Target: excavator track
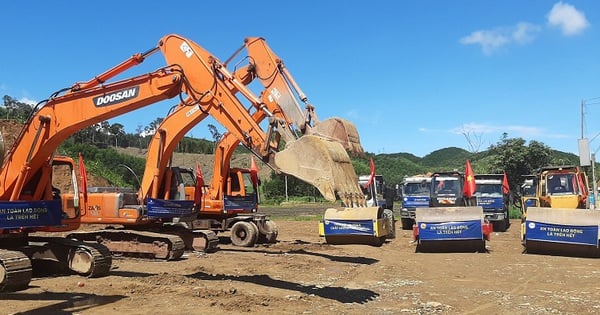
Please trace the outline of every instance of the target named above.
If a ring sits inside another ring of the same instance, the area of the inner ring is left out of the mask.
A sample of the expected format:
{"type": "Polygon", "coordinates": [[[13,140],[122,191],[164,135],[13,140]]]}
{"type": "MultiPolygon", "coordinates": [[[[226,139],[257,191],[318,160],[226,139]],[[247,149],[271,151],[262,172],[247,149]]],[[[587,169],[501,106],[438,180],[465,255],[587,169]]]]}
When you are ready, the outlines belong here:
{"type": "Polygon", "coordinates": [[[159,259],[172,260],[180,258],[183,254],[185,247],[183,239],[176,235],[133,230],[117,229],[107,229],[99,231],[70,233],[67,237],[71,239],[75,239],[91,243],[95,242],[105,246],[114,254],[122,254],[128,256],[132,256],[139,255],[159,259]]]}
{"type": "Polygon", "coordinates": [[[108,248],[101,244],[88,243],[83,241],[79,241],[74,239],[55,237],[30,237],[30,241],[35,242],[44,242],[48,244],[46,247],[50,249],[51,254],[38,254],[42,251],[32,254],[32,259],[44,259],[49,258],[58,261],[70,270],[80,275],[88,277],[100,277],[108,275],[112,265],[112,256],[108,248]]]}
{"type": "Polygon", "coordinates": [[[32,267],[30,259],[24,254],[18,251],[0,250],[0,292],[9,292],[27,289],[32,277],[32,267]]]}
{"type": "Polygon", "coordinates": [[[219,238],[215,232],[208,230],[193,230],[194,237],[194,241],[193,239],[192,247],[194,251],[209,252],[213,252],[217,250],[219,242],[219,238]]]}
{"type": "Polygon", "coordinates": [[[189,251],[204,252],[213,252],[217,250],[219,242],[219,238],[215,232],[211,230],[199,229],[193,230],[181,225],[165,225],[160,231],[166,234],[171,234],[179,236],[183,240],[185,249],[189,251]]]}

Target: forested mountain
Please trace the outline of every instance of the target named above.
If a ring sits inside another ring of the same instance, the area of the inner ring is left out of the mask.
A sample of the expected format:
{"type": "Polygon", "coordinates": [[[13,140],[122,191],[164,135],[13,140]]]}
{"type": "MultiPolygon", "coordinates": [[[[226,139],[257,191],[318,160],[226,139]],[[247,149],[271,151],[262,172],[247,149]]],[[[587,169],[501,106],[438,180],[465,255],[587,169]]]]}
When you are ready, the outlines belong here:
{"type": "MultiPolygon", "coordinates": [[[[475,153],[460,148],[452,147],[439,149],[421,158],[405,152],[386,154],[377,154],[367,153],[365,157],[352,158],[352,163],[358,175],[370,174],[370,159],[373,158],[377,174],[383,175],[388,185],[393,186],[400,183],[405,176],[439,171],[464,170],[466,160],[470,160],[475,173],[506,173],[512,188],[516,189],[521,182],[521,176],[529,174],[537,168],[550,165],[579,165],[579,159],[577,155],[554,150],[539,141],[528,142],[521,138],[508,138],[506,133],[502,139],[485,150],[475,153]]],[[[134,157],[119,153],[114,149],[133,147],[143,151],[147,148],[151,136],[163,119],[158,118],[147,126],[139,126],[134,134],[124,133],[124,126],[117,124],[110,124],[106,121],[86,128],[76,133],[61,145],[57,153],[69,155],[75,158],[79,152],[83,152],[90,170],[106,178],[114,185],[136,186],[145,166],[145,160],[138,155],[134,157]]],[[[216,141],[221,136],[214,126],[208,125],[209,130],[213,136],[212,140],[185,137],[178,146],[175,154],[212,154],[216,141]]],[[[31,105],[19,102],[8,96],[3,96],[4,106],[0,106],[0,118],[23,123],[33,111],[31,105]]],[[[263,190],[268,190],[267,196],[276,197],[284,192],[282,176],[273,174],[263,179],[263,190]]],[[[314,194],[315,188],[292,178],[288,185],[288,193],[301,195],[314,194]]],[[[237,155],[248,154],[242,146],[237,155]]]]}

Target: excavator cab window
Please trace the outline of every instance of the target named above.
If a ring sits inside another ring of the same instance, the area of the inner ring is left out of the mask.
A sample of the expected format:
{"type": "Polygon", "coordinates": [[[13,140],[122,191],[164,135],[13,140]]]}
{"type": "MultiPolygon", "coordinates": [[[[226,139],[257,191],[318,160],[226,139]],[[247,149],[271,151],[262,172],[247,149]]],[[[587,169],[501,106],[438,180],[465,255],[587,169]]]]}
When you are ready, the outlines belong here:
{"type": "Polygon", "coordinates": [[[238,175],[238,173],[232,173],[230,177],[229,185],[230,195],[235,196],[240,196],[244,194],[241,190],[240,179],[238,175]]]}
{"type": "Polygon", "coordinates": [[[80,202],[80,197],[75,195],[80,193],[79,192],[75,183],[76,179],[72,165],[68,163],[57,163],[53,164],[51,191],[52,193],[52,199],[62,199],[62,204],[63,214],[66,218],[71,219],[78,217],[79,205],[75,204],[80,202]]]}
{"type": "Polygon", "coordinates": [[[256,188],[253,183],[250,173],[242,173],[243,175],[242,174],[244,184],[245,192],[246,195],[255,194],[256,192],[256,188]]]}

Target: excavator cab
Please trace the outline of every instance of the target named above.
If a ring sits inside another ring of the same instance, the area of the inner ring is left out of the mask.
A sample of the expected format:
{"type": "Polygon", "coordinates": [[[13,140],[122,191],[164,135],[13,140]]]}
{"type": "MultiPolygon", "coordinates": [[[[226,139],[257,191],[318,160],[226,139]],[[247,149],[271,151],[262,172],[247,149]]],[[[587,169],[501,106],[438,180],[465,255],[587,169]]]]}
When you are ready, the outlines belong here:
{"type": "Polygon", "coordinates": [[[55,157],[49,170],[44,168],[40,169],[33,175],[31,180],[24,186],[20,198],[23,209],[16,208],[12,210],[12,214],[8,214],[6,218],[7,223],[13,222],[17,227],[36,227],[36,230],[56,232],[72,230],[78,228],[82,201],[80,197],[77,179],[75,172],[75,163],[71,158],[65,157],[55,157]],[[44,180],[49,176],[51,180],[44,180]]]}
{"type": "Polygon", "coordinates": [[[224,212],[230,214],[253,213],[257,212],[258,206],[258,190],[257,183],[255,184],[252,180],[250,170],[238,168],[230,168],[229,175],[227,181],[227,192],[224,196],[224,212]]]}

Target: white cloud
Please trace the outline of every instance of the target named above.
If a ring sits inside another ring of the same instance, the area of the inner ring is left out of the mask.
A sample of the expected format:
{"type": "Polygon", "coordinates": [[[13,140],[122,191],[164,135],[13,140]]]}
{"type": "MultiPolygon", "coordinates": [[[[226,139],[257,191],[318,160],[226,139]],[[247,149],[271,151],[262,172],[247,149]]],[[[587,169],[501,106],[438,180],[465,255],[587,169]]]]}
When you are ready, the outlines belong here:
{"type": "Polygon", "coordinates": [[[525,22],[519,22],[516,26],[512,33],[512,39],[519,44],[523,44],[531,42],[535,39],[535,34],[541,30],[540,26],[525,22]]]}
{"type": "Polygon", "coordinates": [[[497,49],[509,43],[510,40],[504,35],[500,32],[496,30],[478,30],[465,37],[461,38],[460,43],[465,44],[463,45],[479,44],[485,54],[490,54],[497,49]]]}
{"type": "Polygon", "coordinates": [[[520,22],[515,25],[510,27],[502,27],[489,30],[478,30],[471,33],[471,34],[460,39],[460,43],[466,45],[480,45],[484,54],[489,55],[493,53],[502,47],[515,43],[520,44],[525,44],[534,40],[536,35],[541,29],[538,25],[525,22],[520,22]]]}
{"type": "Polygon", "coordinates": [[[26,97],[22,97],[22,98],[18,100],[19,102],[28,104],[33,106],[37,104],[38,102],[34,100],[30,99],[26,97]]]}
{"type": "Polygon", "coordinates": [[[561,28],[563,35],[568,36],[576,35],[581,33],[590,25],[583,12],[579,11],[573,6],[569,4],[561,2],[557,2],[552,8],[547,17],[548,24],[551,26],[561,28]]]}
{"type": "Polygon", "coordinates": [[[550,134],[547,129],[538,127],[515,125],[496,125],[481,123],[472,123],[467,123],[455,128],[451,129],[450,132],[455,134],[472,133],[479,134],[508,133],[509,137],[534,138],[565,138],[568,136],[561,134],[550,134]]]}

